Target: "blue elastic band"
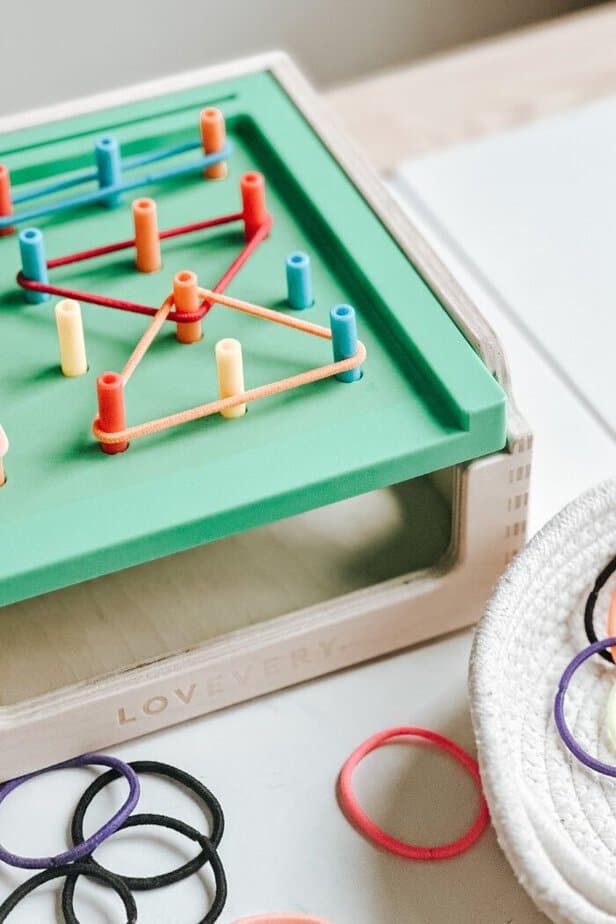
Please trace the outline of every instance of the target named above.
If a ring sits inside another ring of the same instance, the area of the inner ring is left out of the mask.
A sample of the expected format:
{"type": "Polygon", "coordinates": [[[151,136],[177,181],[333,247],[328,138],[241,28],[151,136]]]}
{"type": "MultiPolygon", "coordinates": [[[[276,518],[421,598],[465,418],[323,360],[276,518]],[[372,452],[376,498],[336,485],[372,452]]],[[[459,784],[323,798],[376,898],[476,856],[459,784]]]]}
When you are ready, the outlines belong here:
{"type": "MultiPolygon", "coordinates": [[[[206,155],[190,165],[184,165],[97,190],[24,212],[0,217],[0,229],[19,223],[26,222],[51,214],[68,210],[107,199],[111,194],[134,190],[155,183],[200,172],[207,167],[227,159],[232,152],[232,144],[228,142],[221,151],[206,155]]],[[[96,171],[90,171],[79,176],[49,184],[14,197],[13,202],[17,203],[34,199],[47,194],[76,186],[86,182],[96,180],[98,175],[96,171]]],[[[200,146],[200,142],[191,142],[123,161],[123,170],[132,169],[188,151],[200,146]]]]}

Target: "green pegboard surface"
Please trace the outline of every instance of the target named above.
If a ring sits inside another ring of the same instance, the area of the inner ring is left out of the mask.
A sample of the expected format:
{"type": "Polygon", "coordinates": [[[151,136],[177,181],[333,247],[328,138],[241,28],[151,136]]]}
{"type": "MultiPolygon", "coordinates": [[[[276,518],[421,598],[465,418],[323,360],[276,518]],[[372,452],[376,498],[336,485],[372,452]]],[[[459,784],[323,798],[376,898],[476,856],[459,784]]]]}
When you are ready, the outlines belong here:
{"type": "MultiPolygon", "coordinates": [[[[348,301],[357,307],[359,334],[369,351],[362,381],[350,385],[330,380],[254,403],[241,420],[211,418],[134,442],[126,454],[104,456],[89,432],[95,409],[95,377],[104,370],[121,370],[148,319],[91,305],[82,306],[90,369],[86,376],[67,380],[59,371],[53,304],[27,305],[14,280],[19,263],[17,235],[0,239],[0,418],[12,445],[5,462],[9,481],[0,493],[0,605],[32,596],[499,450],[505,443],[505,395],[384,226],[271,73],[263,72],[14,133],[0,140],[0,159],[10,167],[14,190],[91,165],[94,138],[104,130],[116,134],[125,156],[196,137],[199,108],[212,103],[223,109],[234,148],[227,181],[184,179],[146,188],[157,201],[161,229],[240,210],[239,175],[252,168],[265,173],[269,209],[275,219],[272,233],[226,291],[240,298],[286,311],[284,259],[291,250],[304,249],[312,256],[316,305],[301,316],[326,325],[331,305],[348,301]]],[[[238,337],[243,345],[247,388],[330,362],[330,343],[216,306],[204,321],[204,340],[194,345],[179,345],[168,322],[126,388],[129,425],[216,398],[215,342],[222,337],[238,337]]],[[[232,225],[163,243],[163,270],[148,276],[135,272],[132,251],[53,271],[52,282],[158,306],[167,294],[175,271],[192,268],[203,286],[212,285],[243,246],[242,226],[232,225]]],[[[118,209],[90,206],[33,223],[43,230],[48,259],[132,236],[130,194],[118,209]]]]}

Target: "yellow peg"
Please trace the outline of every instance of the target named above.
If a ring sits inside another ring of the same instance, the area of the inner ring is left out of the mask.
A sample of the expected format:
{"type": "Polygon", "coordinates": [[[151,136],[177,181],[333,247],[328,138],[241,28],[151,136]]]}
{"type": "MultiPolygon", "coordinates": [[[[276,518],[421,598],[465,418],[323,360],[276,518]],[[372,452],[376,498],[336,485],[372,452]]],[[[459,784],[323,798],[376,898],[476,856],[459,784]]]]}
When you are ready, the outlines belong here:
{"type": "MultiPolygon", "coordinates": [[[[244,392],[244,382],[242,352],[241,344],[237,339],[226,338],[217,342],[215,348],[220,398],[232,397],[244,392]]],[[[243,416],[246,412],[246,404],[241,404],[221,411],[222,416],[229,418],[235,418],[243,416]]]]}
{"type": "Polygon", "coordinates": [[[78,302],[72,299],[63,299],[55,306],[55,312],[60,351],[61,366],[63,374],[68,377],[74,377],[84,375],[88,369],[84,336],[80,306],[78,302]]]}

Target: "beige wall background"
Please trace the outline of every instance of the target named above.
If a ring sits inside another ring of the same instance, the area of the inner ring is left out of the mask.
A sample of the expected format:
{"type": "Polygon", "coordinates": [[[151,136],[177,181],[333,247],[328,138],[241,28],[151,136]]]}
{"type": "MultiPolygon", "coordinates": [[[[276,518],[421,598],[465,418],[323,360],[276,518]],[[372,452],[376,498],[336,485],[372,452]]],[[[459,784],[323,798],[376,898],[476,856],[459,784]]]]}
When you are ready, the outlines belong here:
{"type": "Polygon", "coordinates": [[[32,0],[5,5],[0,41],[0,115],[175,72],[266,49],[281,48],[291,52],[315,83],[322,86],[349,80],[468,42],[590,5],[582,0],[215,0],[55,0],[32,0]]]}

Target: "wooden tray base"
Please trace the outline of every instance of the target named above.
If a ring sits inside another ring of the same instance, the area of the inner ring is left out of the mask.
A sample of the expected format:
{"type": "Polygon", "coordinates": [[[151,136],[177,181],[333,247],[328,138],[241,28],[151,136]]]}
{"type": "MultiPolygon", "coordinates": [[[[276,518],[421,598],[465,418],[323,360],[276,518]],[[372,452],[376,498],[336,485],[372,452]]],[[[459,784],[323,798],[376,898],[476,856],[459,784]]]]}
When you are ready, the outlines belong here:
{"type": "Polygon", "coordinates": [[[469,624],[477,618],[499,574],[524,542],[531,443],[527,436],[508,451],[436,475],[335,505],[214,544],[6,608],[3,613],[5,640],[0,653],[2,684],[0,778],[7,778],[88,750],[95,750],[381,655],[469,624]],[[283,616],[284,601],[298,607],[283,616]]]}

